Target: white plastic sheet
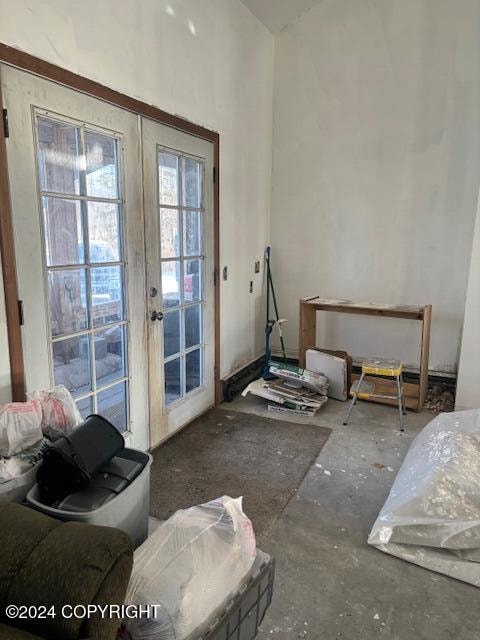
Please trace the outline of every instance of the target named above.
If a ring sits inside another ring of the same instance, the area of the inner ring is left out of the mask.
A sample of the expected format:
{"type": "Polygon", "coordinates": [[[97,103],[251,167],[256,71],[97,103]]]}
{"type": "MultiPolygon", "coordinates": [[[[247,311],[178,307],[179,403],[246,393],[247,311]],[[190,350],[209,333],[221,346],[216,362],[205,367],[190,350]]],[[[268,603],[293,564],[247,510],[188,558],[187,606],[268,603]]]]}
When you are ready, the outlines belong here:
{"type": "Polygon", "coordinates": [[[429,423],[414,440],[400,469],[387,499],[372,529],[368,542],[386,552],[426,568],[446,574],[480,587],[480,410],[441,414],[429,423]]]}
{"type": "Polygon", "coordinates": [[[131,640],[182,640],[207,621],[215,611],[237,590],[254,563],[256,552],[255,538],[250,521],[243,512],[241,498],[235,499],[225,496],[209,503],[178,511],[167,521],[159,527],[135,553],[134,565],[126,599],[129,604],[157,604],[155,618],[127,621],[125,630],[131,640]]]}

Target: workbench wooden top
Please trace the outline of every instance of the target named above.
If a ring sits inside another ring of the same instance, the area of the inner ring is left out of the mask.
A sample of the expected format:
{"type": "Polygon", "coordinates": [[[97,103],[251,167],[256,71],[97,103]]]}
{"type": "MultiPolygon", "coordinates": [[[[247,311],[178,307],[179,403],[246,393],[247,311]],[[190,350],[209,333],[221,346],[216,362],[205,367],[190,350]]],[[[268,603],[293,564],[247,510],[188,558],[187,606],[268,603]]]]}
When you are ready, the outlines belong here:
{"type": "Polygon", "coordinates": [[[373,315],[411,319],[422,320],[425,314],[425,310],[431,308],[431,305],[421,306],[388,304],[365,302],[356,302],[349,300],[340,300],[324,298],[314,296],[301,299],[300,303],[313,307],[317,310],[323,310],[342,313],[353,313],[365,315],[373,315]]]}

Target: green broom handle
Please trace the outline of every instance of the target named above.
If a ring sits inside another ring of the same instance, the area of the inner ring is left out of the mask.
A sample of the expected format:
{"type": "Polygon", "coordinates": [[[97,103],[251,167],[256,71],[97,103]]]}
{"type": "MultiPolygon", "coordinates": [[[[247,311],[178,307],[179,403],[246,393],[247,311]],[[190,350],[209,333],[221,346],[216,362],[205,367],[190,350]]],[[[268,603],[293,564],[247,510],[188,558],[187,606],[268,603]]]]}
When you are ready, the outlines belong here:
{"type": "MultiPolygon", "coordinates": [[[[270,247],[267,247],[266,253],[267,267],[267,280],[270,284],[270,286],[277,322],[280,318],[278,308],[276,296],[273,282],[270,265],[270,247]]],[[[280,339],[282,351],[284,359],[286,359],[286,353],[284,340],[280,328],[280,339]]]]}

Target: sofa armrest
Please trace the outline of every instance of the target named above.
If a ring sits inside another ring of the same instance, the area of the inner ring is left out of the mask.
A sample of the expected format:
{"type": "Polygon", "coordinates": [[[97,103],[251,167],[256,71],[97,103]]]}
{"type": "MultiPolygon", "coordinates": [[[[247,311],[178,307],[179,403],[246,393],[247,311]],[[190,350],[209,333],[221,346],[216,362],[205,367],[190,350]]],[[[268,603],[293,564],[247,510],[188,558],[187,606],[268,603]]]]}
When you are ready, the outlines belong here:
{"type": "Polygon", "coordinates": [[[89,637],[96,640],[114,640],[120,621],[99,616],[90,618],[62,617],[61,612],[63,605],[123,604],[133,561],[133,544],[125,533],[116,529],[73,522],[62,523],[26,507],[14,503],[0,507],[0,617],[5,621],[5,606],[9,604],[37,606],[55,606],[55,618],[49,617],[39,620],[16,621],[16,626],[26,628],[41,636],[61,640],[75,640],[89,637]]]}

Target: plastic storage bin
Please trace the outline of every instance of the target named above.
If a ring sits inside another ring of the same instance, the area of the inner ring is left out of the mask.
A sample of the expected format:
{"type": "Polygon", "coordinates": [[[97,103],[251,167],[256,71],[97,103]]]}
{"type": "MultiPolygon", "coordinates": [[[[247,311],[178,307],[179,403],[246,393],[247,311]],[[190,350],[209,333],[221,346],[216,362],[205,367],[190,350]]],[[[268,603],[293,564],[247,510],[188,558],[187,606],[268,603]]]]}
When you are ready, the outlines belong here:
{"type": "MultiPolygon", "coordinates": [[[[150,500],[150,467],[152,460],[151,455],[137,450],[125,448],[115,457],[142,464],[142,469],[139,474],[116,495],[91,510],[67,509],[43,504],[40,500],[38,487],[36,483],[26,496],[28,505],[52,517],[65,521],[71,521],[86,522],[91,524],[115,527],[125,531],[130,537],[137,548],[148,536],[148,527],[150,500]]],[[[99,504],[99,493],[96,489],[90,492],[93,506],[99,504]]],[[[80,508],[85,509],[89,498],[75,501],[82,504],[80,508]]],[[[66,499],[63,504],[72,503],[72,500],[66,499]]],[[[85,490],[88,496],[89,487],[85,490]]]]}
{"type": "MultiPolygon", "coordinates": [[[[250,578],[233,600],[229,603],[220,616],[211,624],[206,632],[195,636],[195,640],[252,640],[256,637],[259,627],[272,600],[275,574],[275,560],[263,552],[259,551],[263,559],[261,563],[255,564],[250,578]]],[[[194,640],[193,636],[188,640],[194,640]]]]}
{"type": "Polygon", "coordinates": [[[0,504],[8,502],[16,502],[21,503],[25,498],[29,490],[35,485],[36,479],[36,467],[33,467],[17,478],[6,481],[0,484],[0,504]]]}

